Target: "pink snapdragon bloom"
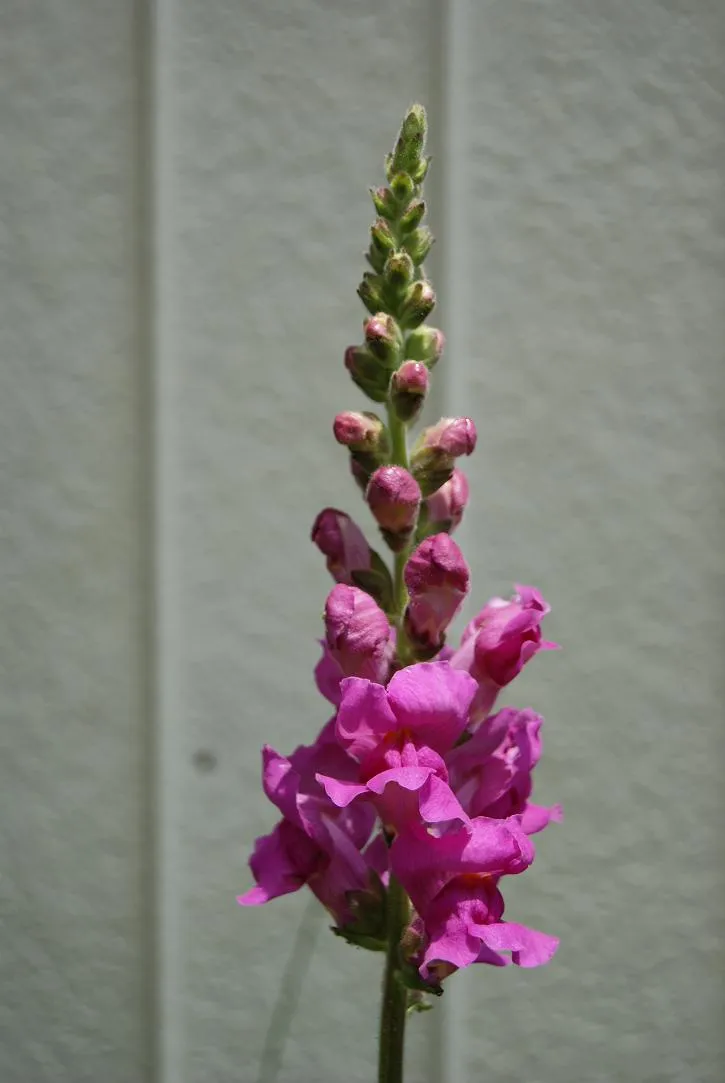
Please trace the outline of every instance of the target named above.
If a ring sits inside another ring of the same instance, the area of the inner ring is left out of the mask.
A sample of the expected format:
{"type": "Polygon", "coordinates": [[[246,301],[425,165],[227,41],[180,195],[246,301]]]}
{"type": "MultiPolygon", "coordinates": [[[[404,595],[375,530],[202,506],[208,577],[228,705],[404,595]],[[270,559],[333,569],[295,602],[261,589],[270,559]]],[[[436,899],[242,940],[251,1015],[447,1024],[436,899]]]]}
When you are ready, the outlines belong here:
{"type": "Polygon", "coordinates": [[[550,608],[538,591],[532,587],[516,585],[516,592],[509,601],[498,597],[491,599],[464,630],[460,648],[451,655],[450,662],[453,667],[469,672],[478,682],[478,692],[471,712],[471,722],[475,725],[489,714],[501,689],[513,680],[529,660],[540,650],[556,649],[559,645],[542,639],[540,624],[550,608]]]}
{"type": "Polygon", "coordinates": [[[560,821],[562,817],[561,806],[545,807],[535,805],[529,801],[533,786],[532,773],[541,756],[542,744],[540,734],[543,719],[531,709],[519,710],[507,707],[487,719],[470,739],[452,750],[446,758],[451,787],[470,817],[483,816],[499,819],[515,815],[520,816],[522,828],[528,835],[540,831],[551,821],[560,821]]]}
{"type": "Polygon", "coordinates": [[[456,672],[446,663],[437,662],[414,665],[395,673],[386,689],[369,681],[351,678],[341,683],[342,695],[336,723],[336,737],[341,746],[360,763],[356,780],[343,779],[321,772],[317,777],[332,802],[343,809],[362,796],[372,800],[384,824],[397,830],[416,823],[468,822],[468,818],[448,785],[448,775],[443,757],[453,746],[466,727],[469,707],[476,690],[475,682],[466,674],[456,672]]]}
{"type": "Polygon", "coordinates": [[[502,920],[504,905],[498,885],[501,876],[523,872],[532,863],[534,851],[517,818],[496,820],[480,817],[472,820],[469,826],[436,837],[419,829],[398,836],[391,847],[391,870],[407,891],[419,916],[418,929],[423,939],[419,962],[419,973],[425,981],[437,982],[455,970],[479,961],[501,966],[511,963],[528,968],[548,962],[558,946],[557,939],[531,929],[502,920]],[[510,961],[503,953],[511,952],[510,961]]]}
{"type": "Polygon", "coordinates": [[[470,584],[470,573],[460,548],[447,533],[441,533],[425,539],[409,557],[404,574],[409,596],[409,601],[404,620],[406,631],[413,645],[434,653],[443,645],[445,631],[465,600],[470,584]]]}
{"type": "Polygon", "coordinates": [[[460,525],[469,497],[469,485],[465,475],[460,469],[455,468],[450,479],[428,498],[425,502],[428,523],[442,531],[451,533],[460,525]]]}
{"type": "Polygon", "coordinates": [[[327,507],[320,512],[312,526],[311,539],[326,558],[326,567],[337,583],[353,585],[352,572],[369,570],[371,566],[371,550],[362,531],[347,514],[337,509],[327,507]]]}
{"type": "Polygon", "coordinates": [[[371,476],[365,495],[369,506],[390,548],[397,552],[404,548],[416,525],[421,499],[421,491],[417,482],[409,472],[402,467],[393,465],[379,467],[371,476]]]}
{"type": "Polygon", "coordinates": [[[346,892],[366,889],[370,867],[362,851],[370,836],[374,821],[373,810],[362,805],[352,809],[341,810],[330,802],[315,776],[321,771],[328,771],[341,778],[351,778],[357,774],[357,765],[334,740],[334,722],[324,727],[313,746],[300,746],[288,759],[267,745],[263,750],[263,789],[282,814],[282,819],[269,835],[257,839],[250,863],[257,885],[237,900],[243,905],[258,905],[307,885],[342,925],[349,919],[346,892]]]}

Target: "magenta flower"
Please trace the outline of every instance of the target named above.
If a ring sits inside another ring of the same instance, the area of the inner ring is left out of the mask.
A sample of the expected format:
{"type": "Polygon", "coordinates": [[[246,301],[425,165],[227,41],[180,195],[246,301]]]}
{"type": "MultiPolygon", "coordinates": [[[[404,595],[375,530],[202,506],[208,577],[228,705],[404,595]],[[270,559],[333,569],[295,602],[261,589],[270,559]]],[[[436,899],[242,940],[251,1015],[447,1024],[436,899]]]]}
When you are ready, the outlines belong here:
{"type": "Polygon", "coordinates": [[[433,449],[453,458],[471,454],[475,449],[477,438],[476,428],[472,419],[465,417],[443,418],[433,426],[424,430],[418,442],[419,447],[433,449]]]}
{"type": "Polygon", "coordinates": [[[502,922],[503,900],[497,885],[501,876],[523,872],[533,862],[533,847],[516,817],[499,821],[478,816],[466,827],[436,837],[419,829],[398,836],[391,847],[391,870],[406,889],[419,916],[423,942],[419,960],[419,971],[424,980],[436,982],[456,969],[481,961],[505,966],[509,961],[501,952],[511,952],[511,962],[521,966],[539,966],[551,958],[558,944],[556,939],[522,926],[502,922]]]}
{"type": "Polygon", "coordinates": [[[325,607],[326,644],[331,657],[340,669],[342,676],[359,676],[378,682],[386,680],[389,673],[394,647],[394,634],[386,616],[371,596],[359,588],[339,583],[328,595],[325,607]]]}
{"type": "Polygon", "coordinates": [[[369,570],[371,566],[371,550],[364,535],[360,529],[347,514],[334,508],[325,508],[318,515],[313,525],[311,535],[312,540],[325,557],[328,570],[336,582],[353,585],[352,572],[369,570]]]}
{"type": "Polygon", "coordinates": [[[332,725],[328,723],[312,746],[301,746],[287,759],[268,746],[263,749],[263,785],[266,795],[279,808],[283,818],[269,835],[258,838],[249,865],[258,884],[237,900],[243,905],[259,905],[281,895],[296,891],[306,883],[341,925],[349,918],[346,895],[347,891],[364,890],[367,884],[369,865],[361,852],[370,837],[374,820],[373,810],[363,805],[343,811],[331,803],[315,777],[321,771],[328,771],[341,778],[355,777],[358,765],[335,743],[332,725]]]}
{"type": "Polygon", "coordinates": [[[465,674],[456,672],[446,662],[416,664],[395,674],[386,689],[369,681],[351,678],[341,682],[342,695],[336,723],[336,736],[342,747],[360,763],[359,774],[353,781],[321,772],[317,777],[332,802],[343,809],[360,796],[372,800],[384,824],[399,830],[413,823],[446,823],[453,820],[466,823],[468,818],[448,785],[448,775],[443,756],[454,744],[466,727],[469,707],[476,690],[475,683],[465,674]]]}
{"type": "Polygon", "coordinates": [[[552,820],[559,821],[562,815],[560,805],[548,808],[532,804],[529,800],[533,787],[532,772],[539,760],[542,747],[540,733],[543,718],[530,709],[519,710],[507,707],[487,719],[467,742],[453,749],[446,758],[451,787],[470,817],[506,818],[513,815],[520,816],[523,830],[529,835],[540,831],[552,820]]]}
{"type": "Polygon", "coordinates": [[[510,683],[528,661],[540,650],[556,649],[558,645],[542,639],[540,623],[550,608],[538,591],[531,587],[517,585],[516,592],[509,602],[501,598],[492,598],[464,630],[460,648],[451,655],[450,662],[453,667],[469,672],[478,682],[478,692],[471,713],[471,721],[475,725],[489,714],[502,687],[510,683]]]}
{"type": "Polygon", "coordinates": [[[469,588],[470,573],[462,552],[448,534],[442,533],[425,539],[410,556],[405,568],[405,581],[409,594],[409,602],[405,615],[405,629],[413,645],[434,653],[443,645],[445,631],[465,600],[469,588]]]}

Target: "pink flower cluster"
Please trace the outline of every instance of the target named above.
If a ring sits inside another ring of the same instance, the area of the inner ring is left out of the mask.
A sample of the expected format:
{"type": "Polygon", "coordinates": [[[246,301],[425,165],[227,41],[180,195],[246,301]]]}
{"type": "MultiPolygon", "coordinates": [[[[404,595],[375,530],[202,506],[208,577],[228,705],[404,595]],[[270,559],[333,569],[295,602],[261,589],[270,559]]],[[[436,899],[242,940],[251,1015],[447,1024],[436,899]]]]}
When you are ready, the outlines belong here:
{"type": "MultiPolygon", "coordinates": [[[[431,989],[454,970],[478,962],[529,967],[548,962],[558,945],[556,938],[504,919],[502,881],[527,869],[535,856],[530,836],[561,816],[560,810],[531,803],[532,772],[541,755],[541,717],[528,709],[494,708],[499,693],[537,652],[556,646],[542,639],[541,622],[549,607],[533,587],[518,587],[510,599],[493,598],[467,626],[458,649],[444,648],[444,633],[469,591],[469,572],[459,548],[446,532],[426,537],[413,551],[404,569],[409,601],[398,633],[373,597],[354,583],[357,575],[373,570],[373,558],[361,532],[344,513],[328,508],[317,519],[312,534],[337,582],[326,600],[323,655],[316,671],[317,685],[336,711],[312,745],[300,747],[287,760],[270,748],[264,749],[264,791],[282,815],[273,833],[258,840],[250,864],[257,883],[239,902],[251,906],[308,885],[334,917],[338,930],[376,938],[375,911],[382,909],[385,887],[391,874],[402,884],[414,907],[411,925],[403,940],[409,962],[431,989]],[[432,659],[400,667],[401,637],[407,650],[432,659]]],[[[445,492],[435,492],[435,521],[460,521],[462,485],[456,471],[445,492]]]]}

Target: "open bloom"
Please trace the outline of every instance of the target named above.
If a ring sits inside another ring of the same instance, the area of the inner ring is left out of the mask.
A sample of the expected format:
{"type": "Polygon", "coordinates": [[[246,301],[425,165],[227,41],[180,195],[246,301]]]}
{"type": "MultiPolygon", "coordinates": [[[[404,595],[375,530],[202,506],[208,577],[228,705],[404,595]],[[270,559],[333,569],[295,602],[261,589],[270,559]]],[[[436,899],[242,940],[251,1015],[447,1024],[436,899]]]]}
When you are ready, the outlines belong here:
{"type": "Polygon", "coordinates": [[[541,830],[551,821],[562,819],[559,805],[549,808],[535,805],[529,801],[533,785],[532,772],[541,755],[540,730],[544,720],[531,709],[519,710],[507,707],[485,720],[470,740],[453,749],[446,758],[451,786],[467,813],[473,817],[505,818],[514,815],[520,816],[523,829],[528,835],[541,830]]]}
{"type": "Polygon", "coordinates": [[[528,586],[516,586],[516,592],[510,600],[496,597],[490,600],[466,628],[463,634],[460,648],[451,655],[450,662],[453,667],[469,672],[478,682],[478,691],[473,705],[471,721],[475,725],[489,714],[501,689],[513,680],[527,662],[540,650],[556,649],[557,644],[543,640],[540,625],[550,608],[538,591],[528,586]]]}
{"type": "Polygon", "coordinates": [[[418,961],[421,978],[434,983],[457,969],[479,962],[503,965],[537,966],[549,961],[559,944],[555,938],[517,924],[503,921],[504,902],[498,887],[501,876],[521,872],[530,865],[534,855],[533,848],[516,817],[499,821],[478,816],[468,826],[436,837],[420,829],[398,836],[391,847],[391,870],[408,892],[418,914],[422,943],[418,961]]]}
{"type": "Polygon", "coordinates": [[[282,818],[270,834],[257,839],[250,863],[257,885],[237,900],[243,905],[259,905],[281,895],[296,891],[306,883],[341,925],[348,919],[347,892],[366,889],[369,866],[362,852],[370,836],[374,820],[373,811],[363,805],[343,811],[330,802],[315,777],[319,771],[329,771],[342,779],[356,775],[357,765],[335,742],[333,726],[328,723],[312,746],[301,746],[287,759],[268,746],[263,749],[263,787],[267,796],[282,813],[282,818]]]}
{"type": "Polygon", "coordinates": [[[341,746],[359,762],[359,774],[353,781],[322,772],[317,776],[331,801],[343,809],[360,796],[372,800],[384,824],[399,830],[412,823],[467,822],[468,818],[448,785],[448,775],[443,757],[453,746],[466,727],[469,707],[476,690],[475,682],[466,674],[452,670],[446,662],[416,664],[394,674],[386,688],[366,680],[350,678],[341,683],[341,699],[336,722],[336,737],[341,746]]]}

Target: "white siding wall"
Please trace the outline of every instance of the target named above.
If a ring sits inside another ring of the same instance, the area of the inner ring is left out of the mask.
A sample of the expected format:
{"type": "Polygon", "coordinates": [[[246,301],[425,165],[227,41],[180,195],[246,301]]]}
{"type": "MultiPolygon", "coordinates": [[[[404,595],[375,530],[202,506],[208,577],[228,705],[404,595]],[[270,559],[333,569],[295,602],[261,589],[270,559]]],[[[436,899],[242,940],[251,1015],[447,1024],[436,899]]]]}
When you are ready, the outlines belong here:
{"type": "MultiPolygon", "coordinates": [[[[723,379],[725,9],[714,0],[372,1],[325,0],[14,1],[0,8],[2,169],[0,173],[0,461],[3,852],[0,885],[0,1082],[255,1083],[267,1023],[305,902],[299,895],[252,913],[235,907],[249,845],[274,819],[258,787],[259,746],[266,740],[287,751],[326,718],[310,676],[326,578],[307,536],[315,512],[327,502],[355,511],[359,502],[329,428],[335,411],[361,403],[340,362],[361,321],[355,290],[370,211],[366,197],[405,105],[418,97],[430,105],[436,158],[430,192],[440,245],[432,266],[451,349],[438,369],[437,406],[476,417],[481,442],[469,469],[475,501],[462,534],[479,602],[518,579],[537,583],[555,606],[550,631],[567,649],[532,665],[512,698],[548,715],[547,757],[538,774],[542,800],[563,800],[568,819],[541,839],[538,867],[509,891],[511,912],[563,937],[559,958],[544,972],[475,972],[458,978],[434,1013],[410,1022],[410,1082],[714,1081],[723,1069],[722,817],[723,379]]],[[[289,1083],[367,1083],[373,1076],[379,961],[335,940],[321,929],[280,1077],[289,1083]]]]}

